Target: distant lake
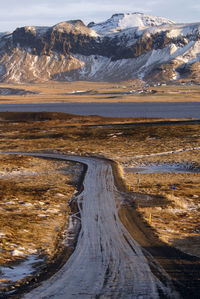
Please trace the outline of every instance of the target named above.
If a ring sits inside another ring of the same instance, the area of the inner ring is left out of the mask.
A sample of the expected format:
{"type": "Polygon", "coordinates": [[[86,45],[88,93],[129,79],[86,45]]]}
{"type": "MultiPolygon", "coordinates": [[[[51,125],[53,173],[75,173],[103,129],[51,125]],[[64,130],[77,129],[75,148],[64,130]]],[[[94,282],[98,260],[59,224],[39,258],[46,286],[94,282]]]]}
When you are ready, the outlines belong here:
{"type": "Polygon", "coordinates": [[[10,111],[19,112],[39,112],[43,111],[54,112],[60,112],[76,114],[85,115],[95,115],[115,117],[135,117],[168,118],[200,118],[200,102],[175,102],[171,103],[163,102],[158,103],[156,102],[147,102],[145,103],[45,103],[23,104],[0,104],[0,112],[10,111]]]}

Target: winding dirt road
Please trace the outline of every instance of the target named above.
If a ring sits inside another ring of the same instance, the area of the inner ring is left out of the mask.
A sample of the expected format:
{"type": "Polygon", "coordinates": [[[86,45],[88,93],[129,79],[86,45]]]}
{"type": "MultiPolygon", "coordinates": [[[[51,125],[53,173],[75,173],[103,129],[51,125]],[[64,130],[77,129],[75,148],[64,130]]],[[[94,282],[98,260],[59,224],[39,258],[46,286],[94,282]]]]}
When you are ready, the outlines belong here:
{"type": "Polygon", "coordinates": [[[86,164],[88,168],[83,183],[84,190],[76,198],[80,210],[81,220],[81,229],[75,251],[64,266],[53,276],[42,284],[25,295],[24,298],[62,298],[69,299],[74,298],[78,299],[101,298],[179,298],[163,269],[155,262],[158,273],[162,273],[162,281],[152,273],[149,264],[139,245],[131,236],[119,220],[118,213],[118,207],[120,203],[120,196],[122,196],[115,186],[112,168],[109,162],[100,159],[83,157],[79,157],[56,154],[30,154],[33,156],[75,161],[86,164]]]}

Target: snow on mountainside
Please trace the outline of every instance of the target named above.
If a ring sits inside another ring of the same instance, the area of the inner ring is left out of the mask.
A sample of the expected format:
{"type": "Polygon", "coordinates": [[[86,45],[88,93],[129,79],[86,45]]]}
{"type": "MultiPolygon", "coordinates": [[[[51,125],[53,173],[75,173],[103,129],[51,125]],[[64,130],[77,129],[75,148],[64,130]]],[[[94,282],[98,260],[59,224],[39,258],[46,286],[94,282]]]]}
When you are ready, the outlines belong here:
{"type": "Polygon", "coordinates": [[[28,26],[16,29],[13,33],[0,33],[0,82],[29,82],[54,80],[63,81],[79,80],[112,81],[134,79],[138,78],[150,82],[166,82],[176,80],[189,80],[198,83],[200,82],[200,23],[188,24],[177,24],[164,18],[147,15],[140,13],[134,13],[132,14],[120,14],[114,15],[106,21],[98,24],[91,23],[87,26],[80,20],[69,21],[59,23],[51,27],[28,26]]]}
{"type": "Polygon", "coordinates": [[[116,14],[111,17],[111,18],[104,22],[96,24],[91,22],[88,26],[95,31],[100,34],[106,34],[120,31],[128,28],[137,27],[148,27],[159,26],[165,24],[174,24],[174,22],[162,17],[155,17],[141,13],[129,13],[125,14],[116,14]]]}

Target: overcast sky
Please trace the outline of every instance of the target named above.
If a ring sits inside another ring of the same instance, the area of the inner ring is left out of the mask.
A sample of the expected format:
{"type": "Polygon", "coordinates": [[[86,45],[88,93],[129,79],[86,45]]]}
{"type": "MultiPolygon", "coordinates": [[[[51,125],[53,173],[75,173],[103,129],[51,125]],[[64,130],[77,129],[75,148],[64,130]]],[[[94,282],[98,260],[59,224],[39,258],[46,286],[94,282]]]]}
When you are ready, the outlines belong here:
{"type": "Polygon", "coordinates": [[[75,19],[82,19],[86,25],[91,21],[100,22],[110,18],[114,13],[127,12],[141,12],[152,15],[165,17],[178,22],[200,22],[200,0],[117,0],[100,0],[102,1],[94,0],[35,0],[31,1],[23,0],[7,0],[5,1],[1,0],[0,17],[0,32],[11,31],[18,27],[29,25],[44,25],[51,26],[59,22],[75,19]]]}

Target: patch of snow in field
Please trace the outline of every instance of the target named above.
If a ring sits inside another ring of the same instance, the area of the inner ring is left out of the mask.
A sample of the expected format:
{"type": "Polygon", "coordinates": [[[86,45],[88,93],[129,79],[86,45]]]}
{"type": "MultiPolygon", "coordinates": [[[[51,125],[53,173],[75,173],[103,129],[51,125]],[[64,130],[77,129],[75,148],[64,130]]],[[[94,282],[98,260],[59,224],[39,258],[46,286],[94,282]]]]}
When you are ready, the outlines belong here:
{"type": "Polygon", "coordinates": [[[184,149],[186,148],[179,149],[172,151],[165,152],[155,153],[145,155],[141,155],[133,156],[133,158],[142,158],[147,157],[160,156],[164,155],[173,154],[184,152],[186,152],[200,150],[200,148],[196,147],[198,148],[192,148],[184,149]]]}
{"type": "MultiPolygon", "coordinates": [[[[13,201],[7,201],[3,204],[10,205],[8,204],[12,205],[14,205],[17,204],[13,201]]],[[[6,200],[7,200],[7,199],[6,198],[6,200]]]]}
{"type": "Polygon", "coordinates": [[[37,216],[43,218],[48,216],[45,214],[38,214],[37,216]]]}
{"type": "Polygon", "coordinates": [[[175,208],[171,208],[170,211],[170,212],[175,214],[179,213],[183,213],[183,209],[179,208],[181,209],[176,208],[175,210],[175,208]]]}
{"type": "Polygon", "coordinates": [[[24,206],[28,207],[32,207],[34,205],[30,203],[25,203],[24,206]]]}
{"type": "Polygon", "coordinates": [[[21,170],[23,171],[17,170],[13,170],[15,171],[0,171],[0,177],[2,178],[6,177],[5,178],[13,176],[35,176],[39,174],[36,172],[31,171],[27,170],[21,170]]]}
{"type": "Polygon", "coordinates": [[[19,249],[15,249],[14,251],[13,249],[12,256],[16,256],[14,257],[19,256],[24,256],[24,251],[18,250],[19,249]]]}
{"type": "Polygon", "coordinates": [[[52,213],[57,214],[55,213],[61,212],[57,209],[49,208],[51,209],[46,210],[46,212],[52,213]]]}
{"type": "Polygon", "coordinates": [[[162,230],[166,232],[173,233],[175,232],[176,233],[178,232],[172,229],[164,228],[162,230]]]}
{"type": "Polygon", "coordinates": [[[10,281],[15,282],[33,273],[34,271],[34,267],[35,263],[43,261],[43,259],[39,258],[38,255],[30,255],[22,262],[20,264],[14,265],[11,267],[0,267],[1,275],[1,279],[5,279],[10,281]]]}

